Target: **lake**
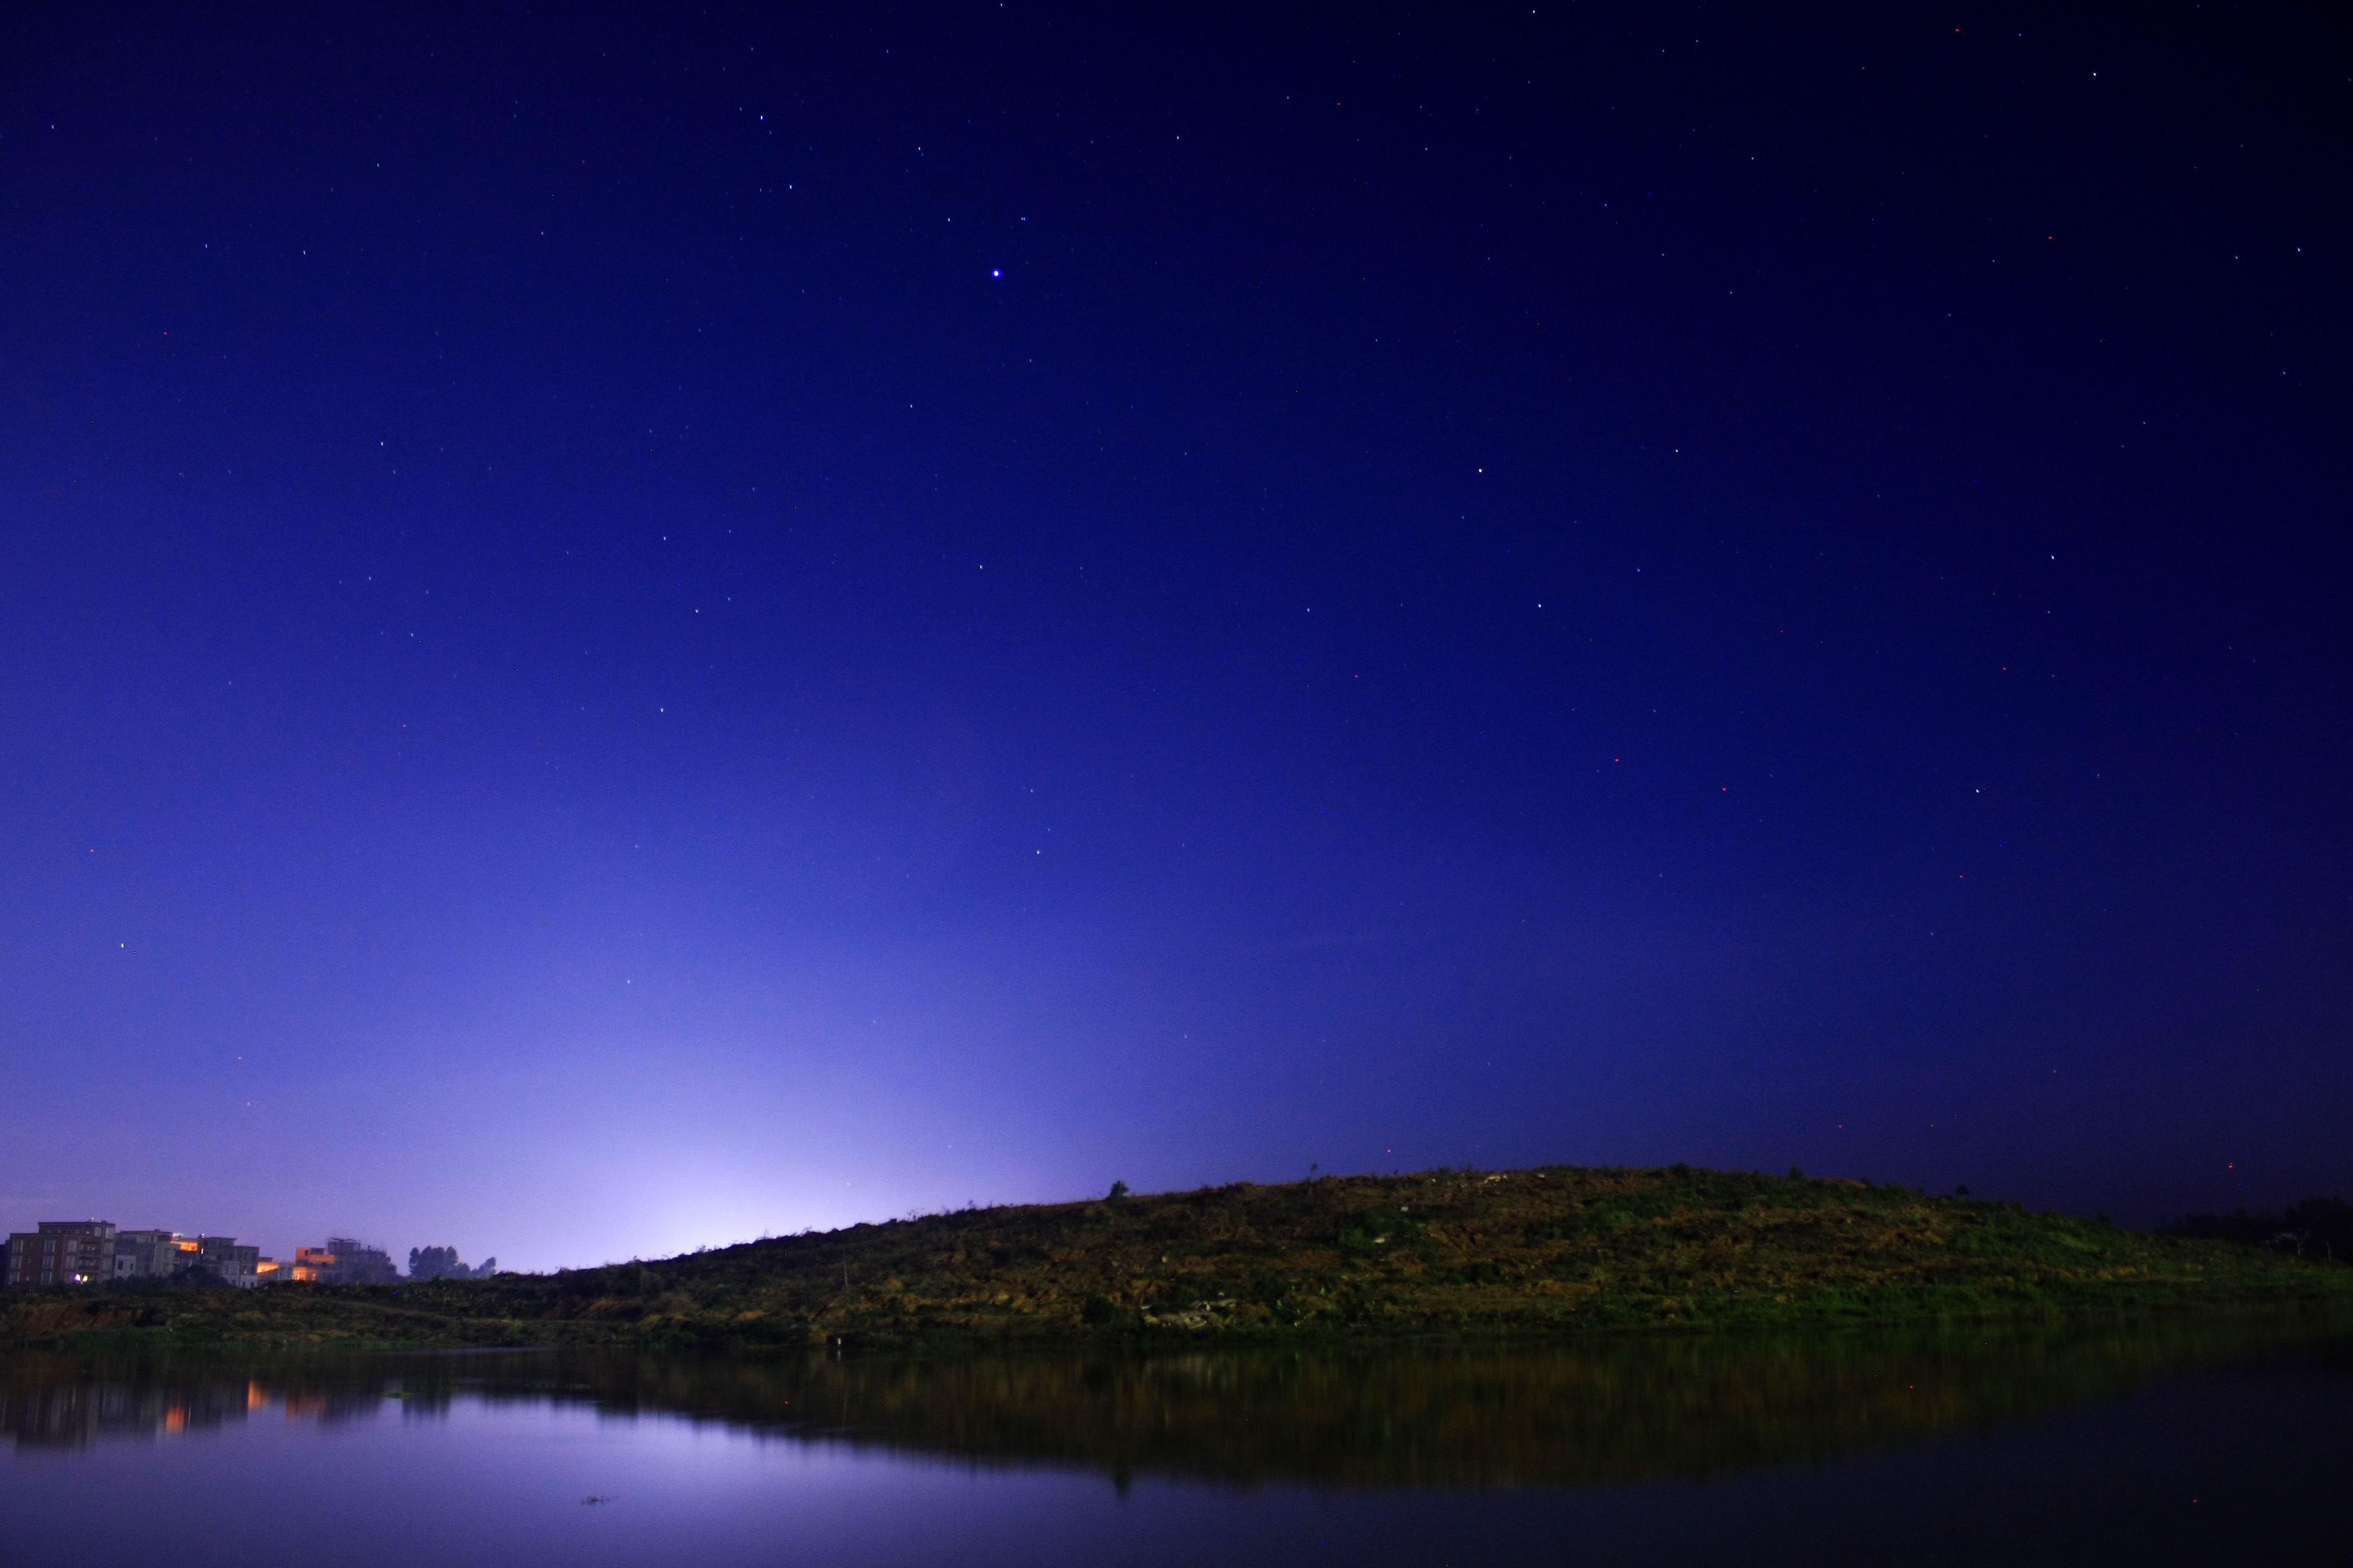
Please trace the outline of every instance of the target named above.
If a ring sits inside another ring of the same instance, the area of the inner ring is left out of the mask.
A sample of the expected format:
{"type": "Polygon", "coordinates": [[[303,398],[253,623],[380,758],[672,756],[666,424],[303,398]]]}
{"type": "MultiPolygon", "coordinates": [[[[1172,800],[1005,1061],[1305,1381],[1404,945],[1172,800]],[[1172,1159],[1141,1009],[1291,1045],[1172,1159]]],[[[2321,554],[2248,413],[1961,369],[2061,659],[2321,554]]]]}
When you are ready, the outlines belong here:
{"type": "Polygon", "coordinates": [[[298,1559],[342,1563],[1201,1563],[2346,1562],[2353,1553],[2345,1462],[2353,1450],[2353,1337],[2342,1322],[2255,1315],[2221,1321],[1764,1337],[1656,1338],[1347,1352],[1195,1349],[913,1359],[832,1352],[754,1362],[565,1352],[243,1356],[18,1353],[0,1362],[0,1561],[12,1564],[298,1559]]]}

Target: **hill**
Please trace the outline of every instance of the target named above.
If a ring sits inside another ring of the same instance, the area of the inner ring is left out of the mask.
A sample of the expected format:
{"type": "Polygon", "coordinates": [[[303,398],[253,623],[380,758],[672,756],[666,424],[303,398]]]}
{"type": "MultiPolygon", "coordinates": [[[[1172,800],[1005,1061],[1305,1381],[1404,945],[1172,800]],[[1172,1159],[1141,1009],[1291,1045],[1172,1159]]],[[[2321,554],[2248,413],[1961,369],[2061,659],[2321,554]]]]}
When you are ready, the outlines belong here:
{"type": "Polygon", "coordinates": [[[2274,1255],[2209,1240],[2138,1235],[2110,1224],[1904,1188],[1679,1167],[1648,1170],[1551,1167],[1500,1173],[1451,1170],[958,1211],[555,1274],[369,1286],[277,1285],[256,1291],[7,1291],[0,1342],[21,1344],[118,1337],[169,1342],[453,1344],[597,1343],[730,1348],[1189,1338],[1267,1342],[1767,1326],[1787,1328],[2293,1302],[2353,1304],[2353,1267],[2274,1255]]]}

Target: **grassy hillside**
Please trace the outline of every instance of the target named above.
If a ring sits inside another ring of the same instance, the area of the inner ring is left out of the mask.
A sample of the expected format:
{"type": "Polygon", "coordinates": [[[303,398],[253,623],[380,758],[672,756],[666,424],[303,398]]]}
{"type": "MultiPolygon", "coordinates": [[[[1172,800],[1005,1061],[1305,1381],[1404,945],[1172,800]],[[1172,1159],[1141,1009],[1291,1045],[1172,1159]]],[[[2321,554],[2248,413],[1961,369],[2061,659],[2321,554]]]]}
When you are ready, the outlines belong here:
{"type": "Polygon", "coordinates": [[[0,1335],[17,1344],[121,1334],[186,1342],[600,1343],[752,1348],[851,1343],[1197,1338],[1267,1341],[1757,1326],[1795,1327],[2301,1301],[2353,1304],[2353,1269],[2206,1241],[2142,1236],[2099,1222],[1850,1182],[1675,1168],[1645,1171],[1556,1167],[1504,1173],[1442,1171],[956,1212],[552,1275],[393,1286],[276,1286],[254,1292],[8,1291],[0,1335]]]}

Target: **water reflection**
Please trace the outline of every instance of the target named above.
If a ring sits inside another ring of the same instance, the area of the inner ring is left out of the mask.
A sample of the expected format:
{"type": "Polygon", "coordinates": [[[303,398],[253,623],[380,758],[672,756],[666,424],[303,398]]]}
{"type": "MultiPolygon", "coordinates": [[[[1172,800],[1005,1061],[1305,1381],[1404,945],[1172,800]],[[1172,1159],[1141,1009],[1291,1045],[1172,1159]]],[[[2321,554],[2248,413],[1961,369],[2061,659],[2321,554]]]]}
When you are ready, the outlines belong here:
{"type": "Polygon", "coordinates": [[[264,1409],[278,1408],[290,1418],[332,1422],[375,1415],[396,1392],[397,1379],[384,1379],[381,1367],[319,1368],[312,1375],[332,1381],[295,1386],[272,1373],[266,1382],[231,1367],[197,1362],[142,1363],[49,1355],[26,1355],[0,1366],[0,1427],[19,1448],[70,1449],[89,1447],[100,1439],[152,1439],[220,1428],[264,1409]]]}
{"type": "Polygon", "coordinates": [[[246,1358],[21,1354],[0,1363],[0,1426],[19,1448],[69,1449],[128,1439],[149,1441],[259,1419],[325,1424],[436,1420],[457,1400],[583,1406],[608,1415],[667,1414],[775,1435],[994,1466],[1045,1465],[1224,1480],[1390,1487],[1479,1487],[1692,1478],[1795,1459],[1818,1459],[1955,1428],[1991,1424],[2127,1390],[2161,1374],[2226,1363],[2290,1344],[2325,1344],[2324,1361],[2345,1371],[2344,1325],[2306,1316],[2268,1316],[2147,1323],[1774,1337],[1642,1338],[1539,1346],[1396,1350],[1369,1353],[1231,1352],[1125,1356],[1106,1353],[901,1360],[830,1356],[754,1361],[662,1358],[619,1352],[512,1352],[246,1358]]]}

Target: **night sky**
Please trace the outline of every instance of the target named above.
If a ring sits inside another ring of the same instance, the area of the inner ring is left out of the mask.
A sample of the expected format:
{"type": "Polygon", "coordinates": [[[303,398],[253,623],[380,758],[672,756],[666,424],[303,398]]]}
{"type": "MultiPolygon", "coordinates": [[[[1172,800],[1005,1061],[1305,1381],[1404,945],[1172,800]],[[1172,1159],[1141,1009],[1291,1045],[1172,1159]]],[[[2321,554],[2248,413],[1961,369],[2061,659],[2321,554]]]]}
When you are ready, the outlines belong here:
{"type": "Polygon", "coordinates": [[[9,8],[0,58],[0,1229],[62,1216],[234,1234],[279,1255],[336,1232],[550,1268],[961,1205],[1447,1164],[1692,1163],[1857,1175],[2149,1222],[2353,1187],[2353,775],[2347,374],[2352,67],[2318,6],[2162,4],[2067,20],[2045,7],[1465,6],[1126,8],[975,1],[896,7],[9,8]]]}

